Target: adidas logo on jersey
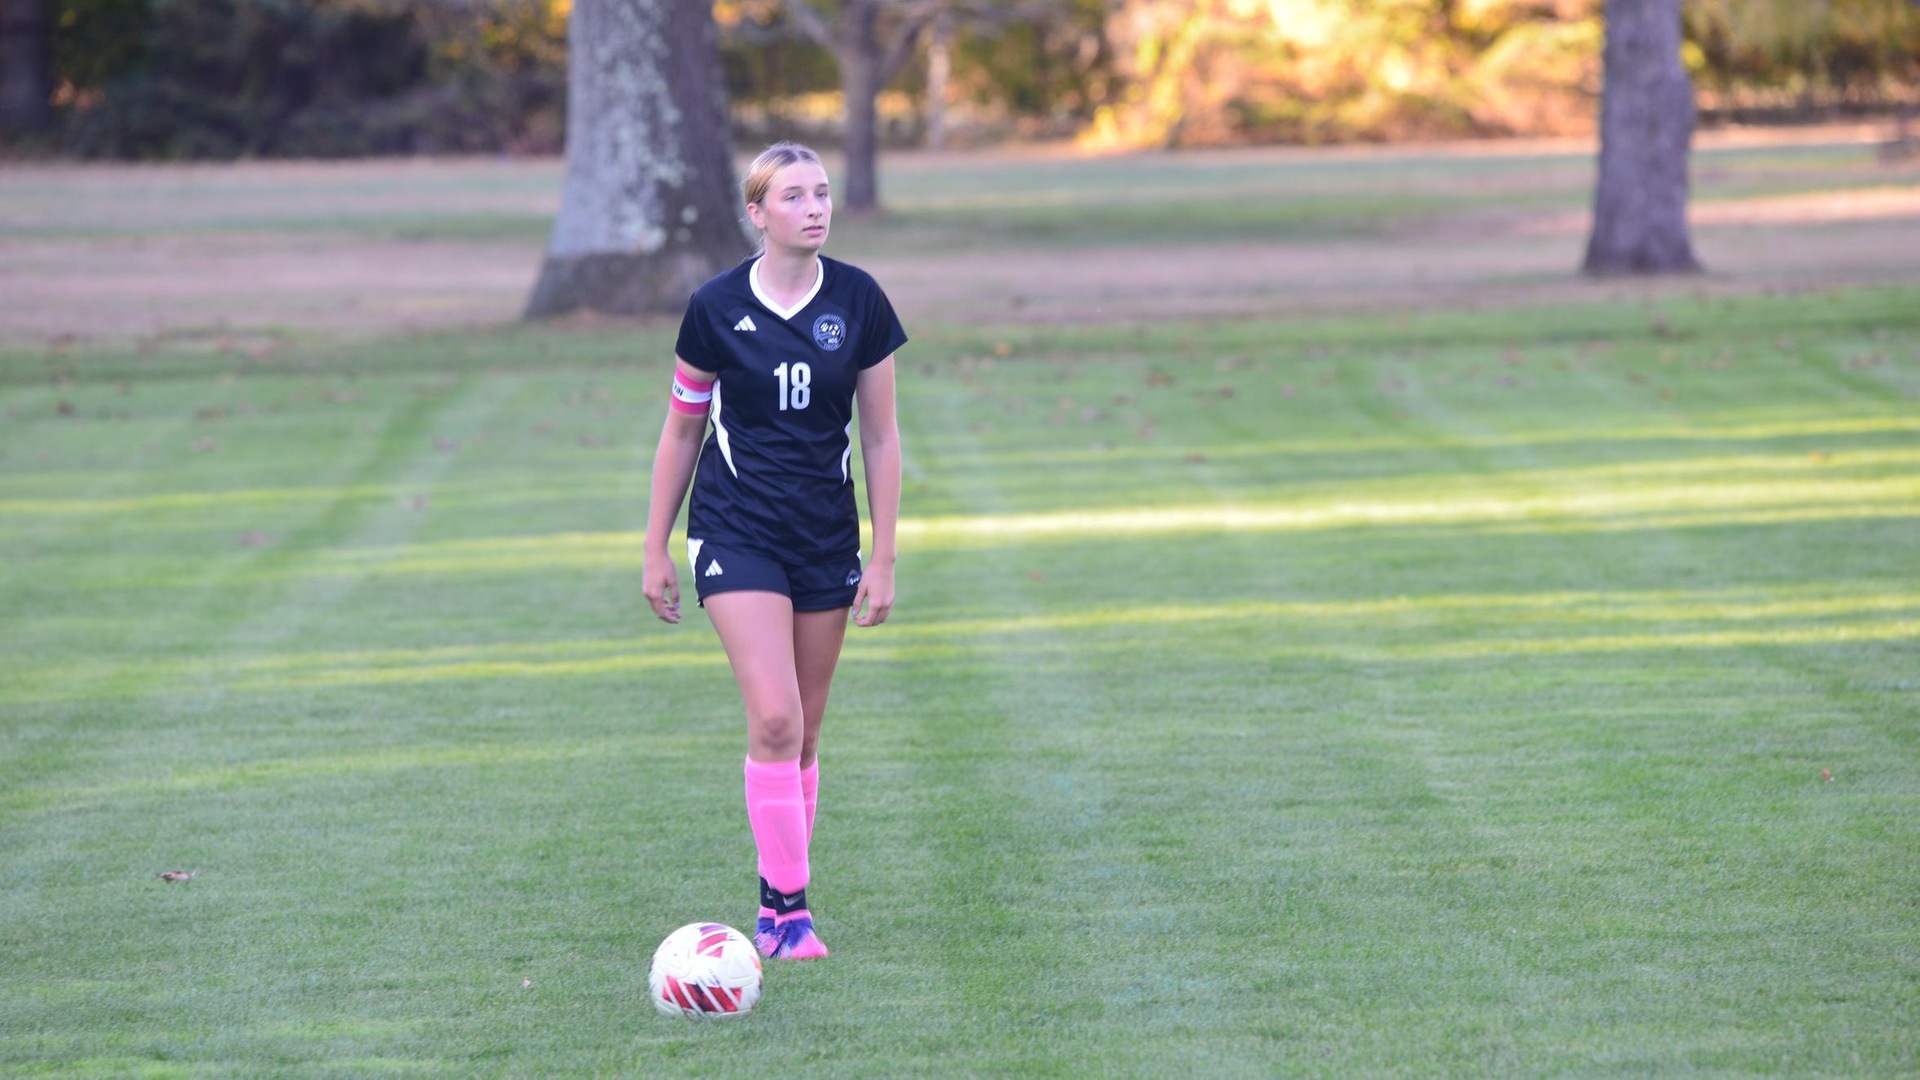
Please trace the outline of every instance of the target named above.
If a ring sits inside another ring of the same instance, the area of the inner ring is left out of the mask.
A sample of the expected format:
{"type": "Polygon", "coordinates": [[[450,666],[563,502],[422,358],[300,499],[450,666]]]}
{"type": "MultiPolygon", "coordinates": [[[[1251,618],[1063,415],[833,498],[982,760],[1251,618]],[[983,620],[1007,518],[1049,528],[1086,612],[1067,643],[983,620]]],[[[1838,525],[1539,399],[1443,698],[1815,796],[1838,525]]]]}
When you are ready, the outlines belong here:
{"type": "Polygon", "coordinates": [[[710,577],[723,575],[723,571],[720,565],[716,559],[708,567],[703,576],[710,577]]]}
{"type": "Polygon", "coordinates": [[[744,317],[732,327],[736,331],[758,331],[750,315],[744,317]]]}

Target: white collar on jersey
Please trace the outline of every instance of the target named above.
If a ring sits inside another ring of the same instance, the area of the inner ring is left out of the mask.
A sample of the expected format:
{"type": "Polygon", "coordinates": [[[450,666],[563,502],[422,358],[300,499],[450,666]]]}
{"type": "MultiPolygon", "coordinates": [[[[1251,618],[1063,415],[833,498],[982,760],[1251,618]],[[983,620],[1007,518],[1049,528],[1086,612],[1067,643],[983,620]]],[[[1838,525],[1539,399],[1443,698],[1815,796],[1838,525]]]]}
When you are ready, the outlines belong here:
{"type": "Polygon", "coordinates": [[[816,277],[810,290],[790,308],[785,308],[773,301],[767,292],[763,290],[760,279],[759,268],[765,255],[755,259],[751,266],[749,276],[751,289],[755,297],[769,310],[784,320],[788,320],[805,308],[818,293],[824,282],[824,261],[816,261],[816,277]]]}

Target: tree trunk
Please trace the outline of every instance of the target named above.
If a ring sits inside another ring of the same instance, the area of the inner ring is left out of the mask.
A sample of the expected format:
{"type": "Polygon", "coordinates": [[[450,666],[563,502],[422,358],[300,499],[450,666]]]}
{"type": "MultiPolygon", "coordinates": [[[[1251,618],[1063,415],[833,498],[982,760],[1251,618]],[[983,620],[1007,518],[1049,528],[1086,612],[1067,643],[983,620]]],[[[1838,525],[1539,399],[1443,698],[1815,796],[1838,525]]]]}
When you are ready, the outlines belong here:
{"type": "Polygon", "coordinates": [[[570,17],[566,178],[547,256],[525,312],[532,319],[583,309],[622,315],[680,312],[695,287],[750,252],[739,206],[715,29],[709,4],[670,0],[576,0],[570,17]]]}
{"type": "Polygon", "coordinates": [[[839,0],[832,20],[808,0],[786,0],[785,8],[804,35],[831,53],[838,69],[844,100],[844,133],[845,179],[838,196],[841,206],[856,214],[870,214],[879,208],[877,169],[878,141],[877,96],[910,59],[921,31],[946,8],[933,0],[839,0]],[[893,18],[882,20],[883,8],[893,18]],[[883,38],[882,22],[888,29],[883,38]]]}
{"type": "Polygon", "coordinates": [[[1592,230],[1582,270],[1593,275],[1681,273],[1701,270],[1691,248],[1687,219],[1689,148],[1696,114],[1691,83],[1680,61],[1680,0],[1607,0],[1599,163],[1592,230]]]}
{"type": "Polygon", "coordinates": [[[49,25],[44,0],[0,0],[0,132],[39,134],[51,126],[50,88],[49,25]]]}
{"type": "Polygon", "coordinates": [[[869,2],[851,2],[845,7],[841,29],[843,36],[837,57],[845,103],[845,126],[843,150],[846,159],[845,208],[857,214],[874,212],[879,206],[877,171],[877,103],[882,62],[876,27],[878,12],[869,2]]]}
{"type": "Polygon", "coordinates": [[[1888,163],[1899,163],[1920,156],[1920,132],[1914,131],[1915,107],[1911,102],[1903,102],[1896,108],[1894,133],[1890,142],[1882,146],[1880,152],[1881,160],[1888,163]]]}
{"type": "Polygon", "coordinates": [[[946,100],[950,81],[953,22],[951,15],[943,12],[935,21],[929,38],[925,112],[925,148],[936,152],[945,149],[947,130],[946,100]]]}

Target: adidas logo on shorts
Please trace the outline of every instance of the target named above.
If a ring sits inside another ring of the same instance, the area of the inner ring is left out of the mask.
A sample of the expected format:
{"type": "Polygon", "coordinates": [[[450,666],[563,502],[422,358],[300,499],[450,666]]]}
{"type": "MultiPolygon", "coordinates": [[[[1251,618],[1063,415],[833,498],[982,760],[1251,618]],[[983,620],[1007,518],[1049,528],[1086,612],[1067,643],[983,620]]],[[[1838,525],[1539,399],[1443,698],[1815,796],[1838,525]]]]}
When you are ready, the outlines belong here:
{"type": "Polygon", "coordinates": [[[724,575],[720,564],[716,560],[709,565],[703,576],[708,577],[724,575]]]}

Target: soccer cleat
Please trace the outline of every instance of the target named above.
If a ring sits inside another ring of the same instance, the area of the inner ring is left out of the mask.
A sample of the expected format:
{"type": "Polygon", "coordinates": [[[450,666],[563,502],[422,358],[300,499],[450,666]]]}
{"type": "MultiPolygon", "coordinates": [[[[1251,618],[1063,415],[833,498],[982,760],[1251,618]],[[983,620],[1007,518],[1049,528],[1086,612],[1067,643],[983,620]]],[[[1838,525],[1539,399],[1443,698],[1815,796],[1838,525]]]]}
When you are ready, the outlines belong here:
{"type": "Polygon", "coordinates": [[[771,958],[780,946],[780,938],[774,917],[763,915],[757,919],[753,940],[756,948],[763,957],[771,958]]]}
{"type": "MultiPolygon", "coordinates": [[[[827,947],[816,936],[810,916],[802,914],[779,922],[774,931],[775,945],[772,951],[766,954],[769,958],[777,960],[805,960],[823,958],[829,955],[827,947]]],[[[756,933],[756,943],[761,939],[756,933]]]]}

